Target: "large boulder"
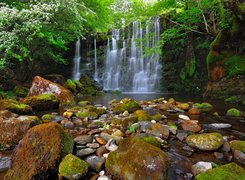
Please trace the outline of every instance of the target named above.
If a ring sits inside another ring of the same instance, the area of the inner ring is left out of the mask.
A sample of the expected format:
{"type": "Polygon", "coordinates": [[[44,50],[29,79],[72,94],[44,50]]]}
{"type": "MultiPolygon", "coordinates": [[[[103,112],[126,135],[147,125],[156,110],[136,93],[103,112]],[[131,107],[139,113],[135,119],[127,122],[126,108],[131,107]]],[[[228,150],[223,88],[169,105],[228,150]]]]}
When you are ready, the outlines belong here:
{"type": "Polygon", "coordinates": [[[204,151],[215,150],[219,148],[223,145],[223,136],[219,133],[207,133],[205,134],[194,134],[187,137],[186,140],[187,144],[192,147],[197,148],[204,151]]]}
{"type": "Polygon", "coordinates": [[[245,179],[245,170],[241,167],[234,163],[230,163],[207,171],[196,176],[196,179],[199,180],[222,180],[226,179],[233,180],[240,180],[245,179]]]}
{"type": "Polygon", "coordinates": [[[38,125],[32,128],[28,131],[15,150],[12,156],[12,164],[11,168],[7,173],[4,180],[20,179],[18,180],[35,179],[47,179],[55,173],[58,165],[62,159],[62,158],[73,151],[73,140],[62,128],[59,124],[53,122],[49,123],[38,125]]]}
{"type": "Polygon", "coordinates": [[[6,110],[4,111],[0,111],[0,149],[11,149],[15,147],[23,137],[24,135],[27,131],[29,129],[35,125],[39,123],[38,117],[34,116],[20,116],[16,114],[14,114],[6,110]]]}
{"type": "Polygon", "coordinates": [[[58,98],[61,103],[70,103],[74,101],[74,97],[70,91],[62,86],[58,84],[43,78],[39,76],[35,76],[35,77],[33,80],[32,85],[29,92],[29,96],[33,96],[43,94],[52,94],[54,95],[58,98]]]}
{"type": "Polygon", "coordinates": [[[2,99],[4,100],[0,100],[0,110],[8,110],[14,113],[21,114],[32,114],[32,108],[28,105],[24,104],[12,99],[2,99]]]}
{"type": "Polygon", "coordinates": [[[57,97],[55,95],[51,94],[42,94],[34,96],[29,96],[20,100],[20,102],[21,102],[30,106],[34,109],[32,110],[48,110],[55,109],[59,107],[59,101],[57,97]]]}
{"type": "Polygon", "coordinates": [[[113,110],[114,113],[124,113],[122,112],[127,111],[131,113],[132,113],[137,110],[140,109],[140,106],[135,100],[131,99],[125,98],[121,100],[120,103],[114,105],[113,110]]]}
{"type": "Polygon", "coordinates": [[[110,152],[108,157],[106,160],[106,169],[111,173],[120,177],[124,179],[142,179],[140,180],[149,179],[166,179],[167,177],[168,161],[168,157],[161,149],[143,141],[136,141],[130,138],[126,138],[119,143],[119,149],[113,152],[110,152]]]}

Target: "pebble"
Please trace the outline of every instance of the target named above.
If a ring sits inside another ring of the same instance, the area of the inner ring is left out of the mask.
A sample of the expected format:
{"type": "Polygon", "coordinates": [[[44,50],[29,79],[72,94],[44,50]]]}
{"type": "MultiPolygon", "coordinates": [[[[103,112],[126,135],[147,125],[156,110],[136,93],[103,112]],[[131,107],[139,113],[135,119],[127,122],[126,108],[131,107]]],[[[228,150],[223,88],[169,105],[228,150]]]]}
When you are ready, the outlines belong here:
{"type": "Polygon", "coordinates": [[[94,129],[92,130],[87,134],[91,135],[98,134],[102,132],[104,130],[100,129],[94,129]]]}
{"type": "Polygon", "coordinates": [[[199,162],[193,165],[191,169],[192,173],[196,176],[196,175],[204,172],[210,169],[212,169],[212,163],[210,162],[201,162],[203,161],[199,162]]]}
{"type": "Polygon", "coordinates": [[[231,148],[230,149],[230,144],[228,142],[224,142],[222,147],[222,151],[227,152],[229,152],[231,148]]]}
{"type": "Polygon", "coordinates": [[[180,141],[182,141],[187,137],[187,133],[185,132],[178,132],[176,136],[180,141]]]}
{"type": "Polygon", "coordinates": [[[140,130],[144,132],[149,129],[151,128],[151,122],[145,121],[141,121],[140,123],[139,121],[140,129],[140,130]]]}
{"type": "Polygon", "coordinates": [[[109,152],[116,151],[118,149],[118,145],[117,147],[116,143],[114,139],[110,139],[105,146],[107,150],[111,151],[109,152]]]}
{"type": "Polygon", "coordinates": [[[97,149],[87,148],[86,149],[82,149],[77,151],[76,154],[78,157],[83,157],[91,154],[95,152],[96,150],[97,149]]]}
{"type": "Polygon", "coordinates": [[[83,136],[79,136],[74,139],[75,142],[80,145],[84,145],[88,143],[91,143],[93,140],[92,136],[88,135],[81,135],[83,136]]]}
{"type": "Polygon", "coordinates": [[[122,115],[125,116],[129,116],[129,112],[128,111],[124,111],[122,115]]]}
{"type": "Polygon", "coordinates": [[[239,162],[243,164],[245,164],[245,153],[241,152],[243,151],[235,150],[233,153],[234,159],[235,159],[239,162]]]}
{"type": "Polygon", "coordinates": [[[214,153],[214,157],[215,155],[216,159],[223,159],[224,157],[223,153],[215,152],[214,153]]]}
{"type": "Polygon", "coordinates": [[[156,123],[156,120],[151,120],[151,123],[156,123]]]}
{"type": "Polygon", "coordinates": [[[210,124],[211,127],[219,129],[231,128],[233,126],[231,124],[225,123],[214,123],[210,124]]]}
{"type": "Polygon", "coordinates": [[[102,145],[104,145],[108,142],[106,140],[100,137],[97,137],[95,138],[98,143],[102,145]]]}
{"type": "Polygon", "coordinates": [[[6,171],[10,168],[11,164],[11,158],[7,157],[1,157],[0,160],[0,172],[2,172],[6,171]]]}
{"type": "Polygon", "coordinates": [[[179,115],[178,117],[183,120],[190,120],[190,118],[188,116],[184,115],[179,115]]]}
{"type": "Polygon", "coordinates": [[[103,157],[104,153],[105,154],[110,152],[107,150],[105,146],[103,146],[99,147],[96,151],[96,155],[100,157],[103,157]]]}
{"type": "Polygon", "coordinates": [[[105,162],[105,158],[103,157],[94,156],[90,156],[85,159],[85,160],[89,165],[91,168],[92,169],[96,171],[96,172],[100,172],[101,171],[103,166],[105,162]]]}
{"type": "Polygon", "coordinates": [[[117,130],[111,135],[114,136],[119,137],[123,137],[124,135],[124,133],[122,131],[118,130],[117,130]]]}
{"type": "Polygon", "coordinates": [[[90,148],[95,149],[99,148],[101,146],[97,143],[88,143],[86,146],[90,148]]]}
{"type": "Polygon", "coordinates": [[[110,178],[106,176],[99,176],[97,180],[110,180],[110,178]]]}

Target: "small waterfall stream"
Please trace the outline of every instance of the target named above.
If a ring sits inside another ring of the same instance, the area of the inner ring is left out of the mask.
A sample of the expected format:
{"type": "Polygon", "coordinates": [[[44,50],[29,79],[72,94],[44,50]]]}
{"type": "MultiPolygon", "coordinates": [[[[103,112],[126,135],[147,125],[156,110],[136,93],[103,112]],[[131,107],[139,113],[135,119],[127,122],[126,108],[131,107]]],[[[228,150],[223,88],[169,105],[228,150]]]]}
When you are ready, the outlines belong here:
{"type": "Polygon", "coordinates": [[[75,80],[79,80],[81,75],[80,63],[81,59],[80,51],[81,43],[79,38],[76,43],[75,56],[73,60],[73,66],[72,79],[75,80]]]}
{"type": "Polygon", "coordinates": [[[96,39],[94,39],[94,80],[98,82],[99,82],[98,71],[98,66],[97,63],[98,65],[97,58],[97,50],[96,39]]]}
{"type": "Polygon", "coordinates": [[[160,58],[159,54],[155,51],[149,55],[144,55],[144,50],[148,50],[155,47],[159,45],[160,37],[160,29],[159,18],[155,18],[154,20],[150,20],[145,23],[145,29],[143,29],[142,23],[137,21],[132,23],[132,36],[130,36],[130,27],[127,33],[128,37],[125,41],[124,33],[120,34],[122,32],[117,29],[112,31],[112,39],[108,39],[107,48],[106,58],[105,69],[103,77],[103,84],[104,90],[120,90],[126,92],[155,92],[159,91],[159,88],[161,76],[161,70],[162,66],[160,63],[160,58]]]}

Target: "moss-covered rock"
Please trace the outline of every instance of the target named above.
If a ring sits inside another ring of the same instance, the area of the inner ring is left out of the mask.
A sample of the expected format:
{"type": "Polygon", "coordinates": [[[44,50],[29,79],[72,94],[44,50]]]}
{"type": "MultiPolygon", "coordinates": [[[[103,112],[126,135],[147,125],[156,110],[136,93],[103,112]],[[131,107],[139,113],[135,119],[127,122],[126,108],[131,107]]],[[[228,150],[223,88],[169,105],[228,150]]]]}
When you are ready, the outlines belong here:
{"type": "Polygon", "coordinates": [[[230,163],[207,171],[196,176],[196,179],[199,180],[222,180],[226,179],[233,180],[240,180],[245,179],[245,170],[241,167],[234,163],[230,163]]]}
{"type": "Polygon", "coordinates": [[[150,144],[159,148],[160,148],[161,144],[161,142],[154,137],[148,136],[144,136],[142,137],[135,137],[135,141],[137,142],[138,141],[142,141],[150,144]]]}
{"type": "Polygon", "coordinates": [[[76,113],[76,117],[82,119],[87,117],[91,119],[95,119],[98,118],[98,114],[96,112],[92,112],[85,110],[84,111],[76,113]]]}
{"type": "Polygon", "coordinates": [[[140,108],[139,104],[134,100],[126,98],[125,98],[120,102],[122,103],[116,104],[113,108],[113,112],[116,113],[124,113],[122,112],[127,111],[131,113],[132,113],[140,108]]]}
{"type": "Polygon", "coordinates": [[[234,151],[237,150],[241,151],[245,153],[245,141],[235,140],[234,140],[230,142],[231,149],[234,151]]]}
{"type": "Polygon", "coordinates": [[[162,119],[162,115],[159,113],[156,114],[152,116],[151,117],[152,120],[160,121],[162,119]]]}
{"type": "Polygon", "coordinates": [[[47,121],[52,121],[55,117],[55,115],[51,114],[44,114],[41,118],[42,120],[46,122],[47,121]]]}
{"type": "Polygon", "coordinates": [[[8,110],[14,113],[21,114],[32,114],[32,108],[28,105],[24,104],[12,99],[2,99],[4,100],[0,100],[0,110],[8,110]]]}
{"type": "Polygon", "coordinates": [[[158,148],[150,144],[140,140],[136,141],[133,139],[127,138],[120,141],[118,150],[111,152],[106,160],[106,169],[112,174],[118,175],[125,179],[139,179],[143,180],[151,178],[152,179],[166,179],[167,175],[168,163],[168,159],[167,154],[162,151],[158,148]]]}
{"type": "Polygon", "coordinates": [[[23,98],[27,96],[29,91],[29,89],[25,87],[21,86],[16,86],[14,89],[14,94],[15,92],[16,96],[23,98]]]}
{"type": "Polygon", "coordinates": [[[137,121],[137,120],[136,116],[132,115],[131,115],[127,117],[122,117],[111,120],[112,123],[116,125],[123,126],[121,127],[126,128],[128,127],[137,121]]]}
{"type": "Polygon", "coordinates": [[[177,107],[183,110],[188,110],[190,107],[188,103],[180,103],[182,104],[178,104],[177,107]]]}
{"type": "Polygon", "coordinates": [[[86,162],[75,156],[71,154],[68,154],[62,161],[59,166],[59,176],[65,177],[65,178],[74,180],[79,179],[80,179],[85,176],[88,171],[89,166],[88,165],[86,162]]]}
{"type": "Polygon", "coordinates": [[[186,139],[187,144],[192,147],[197,148],[204,151],[215,150],[219,148],[223,145],[223,136],[219,133],[207,133],[205,134],[197,134],[189,135],[186,139]]]}
{"type": "Polygon", "coordinates": [[[199,109],[200,111],[207,112],[211,110],[212,110],[213,106],[210,104],[206,102],[205,102],[201,104],[199,103],[195,103],[194,106],[195,107],[199,109]]]}
{"type": "Polygon", "coordinates": [[[236,117],[241,117],[242,116],[242,112],[235,108],[230,108],[232,109],[229,109],[226,113],[227,116],[236,117]]]}
{"type": "Polygon", "coordinates": [[[34,109],[32,110],[46,110],[57,109],[59,106],[59,102],[58,98],[54,95],[50,94],[39,94],[41,95],[29,96],[20,100],[20,102],[21,102],[30,106],[34,109]]]}
{"type": "Polygon", "coordinates": [[[3,149],[13,149],[19,142],[23,137],[27,130],[36,125],[40,122],[37,116],[19,116],[16,114],[14,114],[6,110],[4,111],[0,111],[0,147],[3,149]]]}
{"type": "Polygon", "coordinates": [[[228,103],[239,103],[240,101],[240,99],[236,96],[232,96],[230,97],[225,99],[225,102],[228,103]]]}
{"type": "Polygon", "coordinates": [[[80,106],[84,107],[91,104],[89,101],[81,101],[77,104],[80,106]]]}
{"type": "Polygon", "coordinates": [[[73,80],[69,79],[68,79],[65,84],[64,87],[71,91],[73,93],[77,93],[77,89],[76,84],[73,80]]]}
{"type": "Polygon", "coordinates": [[[48,179],[56,171],[58,163],[62,160],[62,158],[73,151],[73,140],[62,128],[59,124],[51,122],[49,123],[38,125],[32,128],[28,131],[24,137],[20,142],[12,158],[12,164],[11,168],[7,173],[4,180],[11,180],[16,179],[20,180],[33,179],[48,179]]]}
{"type": "Polygon", "coordinates": [[[151,120],[151,116],[148,114],[149,113],[143,110],[138,110],[134,112],[135,115],[138,119],[138,121],[150,121],[151,120]]]}

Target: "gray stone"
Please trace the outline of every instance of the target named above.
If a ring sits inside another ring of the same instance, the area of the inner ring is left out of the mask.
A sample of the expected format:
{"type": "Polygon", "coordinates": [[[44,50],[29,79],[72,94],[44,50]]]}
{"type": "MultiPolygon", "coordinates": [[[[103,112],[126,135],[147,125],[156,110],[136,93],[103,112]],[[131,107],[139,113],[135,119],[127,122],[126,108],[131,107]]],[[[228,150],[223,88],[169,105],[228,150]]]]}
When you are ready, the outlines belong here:
{"type": "Polygon", "coordinates": [[[196,177],[196,175],[204,172],[210,169],[212,169],[212,163],[210,162],[199,162],[195,164],[192,166],[192,172],[196,177]]]}
{"type": "Polygon", "coordinates": [[[101,146],[97,143],[88,143],[86,146],[90,148],[95,149],[99,148],[101,146]]]}
{"type": "Polygon", "coordinates": [[[83,157],[91,154],[95,152],[97,150],[95,149],[90,148],[86,148],[84,149],[78,150],[76,153],[77,156],[79,157],[83,157]]]}
{"type": "Polygon", "coordinates": [[[11,164],[11,158],[7,157],[3,157],[1,158],[0,159],[0,172],[2,172],[6,171],[10,168],[11,164]]]}
{"type": "Polygon", "coordinates": [[[103,157],[94,156],[90,156],[85,159],[85,160],[89,165],[91,168],[97,172],[100,172],[101,171],[103,166],[105,162],[105,158],[103,157]]]}
{"type": "Polygon", "coordinates": [[[84,145],[88,143],[91,143],[93,140],[92,136],[88,135],[83,135],[76,137],[74,140],[77,144],[84,145]]]}

